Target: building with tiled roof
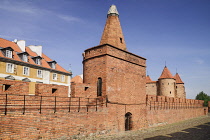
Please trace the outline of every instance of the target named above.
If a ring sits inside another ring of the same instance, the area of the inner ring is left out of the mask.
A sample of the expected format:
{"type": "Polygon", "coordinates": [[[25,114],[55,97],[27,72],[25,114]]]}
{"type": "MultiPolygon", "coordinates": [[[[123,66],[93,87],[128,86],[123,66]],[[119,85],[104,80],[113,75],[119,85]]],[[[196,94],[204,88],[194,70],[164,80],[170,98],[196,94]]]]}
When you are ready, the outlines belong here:
{"type": "Polygon", "coordinates": [[[185,90],[184,83],[181,79],[178,73],[177,72],[175,76],[174,77],[171,73],[169,69],[165,66],[158,80],[159,81],[152,81],[149,75],[146,78],[146,93],[149,95],[155,95],[171,97],[184,98],[186,98],[186,94],[185,90]]]}
{"type": "MultiPolygon", "coordinates": [[[[72,74],[63,68],[54,60],[45,55],[42,51],[42,46],[33,46],[35,45],[26,46],[26,42],[23,40],[17,40],[11,41],[1,38],[0,39],[0,78],[3,88],[2,92],[6,92],[9,91],[9,88],[4,88],[9,86],[10,85],[10,92],[13,86],[11,86],[13,84],[9,84],[8,85],[8,80],[16,81],[29,82],[29,91],[28,89],[29,94],[35,94],[39,91],[35,91],[37,90],[36,83],[49,84],[65,86],[68,88],[68,93],[65,94],[71,95],[70,94],[70,78],[72,74]],[[7,79],[6,83],[2,82],[7,79]]],[[[56,88],[54,88],[54,91],[56,91],[56,88]]],[[[40,94],[43,92],[39,92],[40,94]]]]}

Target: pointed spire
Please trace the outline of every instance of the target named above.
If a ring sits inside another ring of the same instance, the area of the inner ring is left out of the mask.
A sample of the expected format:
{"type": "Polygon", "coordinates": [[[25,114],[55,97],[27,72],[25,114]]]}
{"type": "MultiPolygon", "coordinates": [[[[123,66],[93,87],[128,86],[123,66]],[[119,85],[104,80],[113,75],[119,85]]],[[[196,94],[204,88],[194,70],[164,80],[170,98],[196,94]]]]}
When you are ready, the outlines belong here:
{"type": "Polygon", "coordinates": [[[119,17],[119,14],[115,5],[111,5],[109,10],[107,16],[112,15],[118,15],[119,17]]]}
{"type": "Polygon", "coordinates": [[[174,78],[168,68],[165,66],[160,77],[158,78],[160,79],[169,78],[174,79],[174,78]]]}
{"type": "Polygon", "coordinates": [[[176,81],[177,84],[184,84],[184,83],[181,79],[178,73],[176,73],[176,75],[174,77],[176,81]]]}
{"type": "Polygon", "coordinates": [[[108,12],[106,24],[104,28],[104,29],[100,43],[100,45],[105,44],[109,44],[114,46],[118,48],[123,50],[127,50],[126,47],[126,45],[123,34],[119,19],[119,14],[115,5],[111,5],[113,6],[110,6],[110,8],[108,12]]]}

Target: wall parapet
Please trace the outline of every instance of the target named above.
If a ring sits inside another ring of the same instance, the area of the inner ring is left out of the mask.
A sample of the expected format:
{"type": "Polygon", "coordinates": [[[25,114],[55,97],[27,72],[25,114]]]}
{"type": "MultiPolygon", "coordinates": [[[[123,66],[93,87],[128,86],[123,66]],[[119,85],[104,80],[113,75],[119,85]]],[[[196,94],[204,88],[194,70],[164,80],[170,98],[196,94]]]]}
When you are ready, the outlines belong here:
{"type": "Polygon", "coordinates": [[[0,111],[7,115],[8,112],[19,111],[23,113],[24,114],[27,112],[35,111],[41,113],[46,110],[51,110],[55,113],[59,110],[65,110],[69,112],[73,111],[79,112],[84,109],[87,113],[89,110],[93,111],[93,110],[97,111],[99,107],[101,107],[106,104],[106,99],[105,102],[103,98],[91,98],[75,97],[71,97],[51,96],[46,96],[28,95],[8,94],[0,94],[0,111]]]}
{"type": "Polygon", "coordinates": [[[181,109],[186,108],[186,109],[189,108],[199,108],[203,107],[203,105],[204,101],[202,100],[187,99],[183,98],[168,97],[164,96],[149,95],[148,94],[146,98],[146,102],[147,108],[148,106],[150,110],[153,109],[178,109],[183,108],[181,109]]]}

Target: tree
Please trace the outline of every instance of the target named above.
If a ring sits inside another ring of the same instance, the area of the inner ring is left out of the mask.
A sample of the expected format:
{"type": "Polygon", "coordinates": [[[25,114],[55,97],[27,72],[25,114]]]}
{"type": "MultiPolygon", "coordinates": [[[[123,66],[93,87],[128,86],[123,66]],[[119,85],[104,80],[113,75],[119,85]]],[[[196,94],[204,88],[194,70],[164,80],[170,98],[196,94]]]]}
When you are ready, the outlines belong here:
{"type": "Polygon", "coordinates": [[[208,106],[208,101],[210,101],[210,96],[209,96],[205,93],[203,91],[198,94],[197,95],[195,99],[198,100],[204,100],[204,106],[208,106]]]}

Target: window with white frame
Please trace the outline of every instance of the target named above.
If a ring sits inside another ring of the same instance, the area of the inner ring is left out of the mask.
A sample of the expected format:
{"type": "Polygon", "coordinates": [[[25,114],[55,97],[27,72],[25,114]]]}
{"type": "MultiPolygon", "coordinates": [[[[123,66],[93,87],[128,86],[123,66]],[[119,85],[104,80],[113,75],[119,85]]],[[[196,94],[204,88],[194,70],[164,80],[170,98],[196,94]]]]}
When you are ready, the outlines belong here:
{"type": "Polygon", "coordinates": [[[22,61],[27,62],[28,62],[28,59],[26,54],[23,54],[22,57],[22,61]]]}
{"type": "Polygon", "coordinates": [[[5,56],[9,58],[12,58],[12,51],[10,50],[6,50],[5,52],[5,56]]]}
{"type": "Polygon", "coordinates": [[[64,82],[65,80],[65,75],[61,75],[60,78],[61,82],[64,82]]]}
{"type": "Polygon", "coordinates": [[[53,80],[57,80],[57,74],[55,73],[53,73],[53,80]]]}
{"type": "Polygon", "coordinates": [[[37,77],[42,78],[42,70],[37,70],[37,77]]]}
{"type": "Polygon", "coordinates": [[[25,67],[24,65],[23,70],[23,75],[27,75],[28,77],[29,73],[29,67],[25,67]]]}
{"type": "Polygon", "coordinates": [[[38,58],[36,58],[35,61],[36,64],[40,65],[41,63],[40,59],[38,58]]]}
{"type": "Polygon", "coordinates": [[[14,73],[14,64],[11,63],[7,63],[6,66],[6,72],[9,73],[14,73]]]}
{"type": "Polygon", "coordinates": [[[51,66],[54,70],[55,68],[55,63],[51,63],[51,66]]]}

